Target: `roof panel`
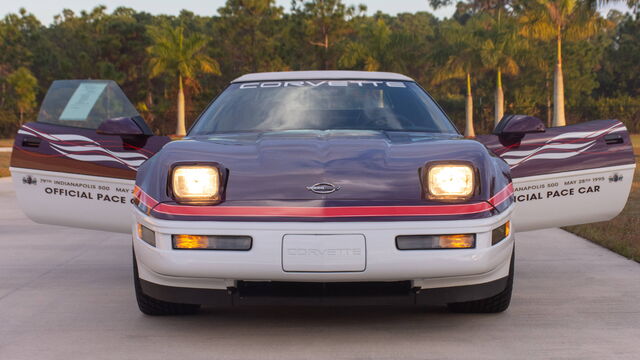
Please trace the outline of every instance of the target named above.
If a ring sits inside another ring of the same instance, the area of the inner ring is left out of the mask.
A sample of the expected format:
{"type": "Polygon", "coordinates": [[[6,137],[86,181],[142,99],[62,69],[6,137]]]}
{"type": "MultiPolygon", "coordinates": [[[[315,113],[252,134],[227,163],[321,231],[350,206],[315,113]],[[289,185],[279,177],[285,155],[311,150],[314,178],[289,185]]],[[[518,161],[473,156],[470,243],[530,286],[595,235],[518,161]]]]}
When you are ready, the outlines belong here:
{"type": "Polygon", "coordinates": [[[245,82],[278,81],[303,80],[338,80],[342,79],[363,80],[381,80],[404,81],[414,81],[413,79],[401,74],[385,72],[348,71],[292,71],[290,72],[270,72],[247,74],[240,77],[232,81],[232,83],[245,82]]]}

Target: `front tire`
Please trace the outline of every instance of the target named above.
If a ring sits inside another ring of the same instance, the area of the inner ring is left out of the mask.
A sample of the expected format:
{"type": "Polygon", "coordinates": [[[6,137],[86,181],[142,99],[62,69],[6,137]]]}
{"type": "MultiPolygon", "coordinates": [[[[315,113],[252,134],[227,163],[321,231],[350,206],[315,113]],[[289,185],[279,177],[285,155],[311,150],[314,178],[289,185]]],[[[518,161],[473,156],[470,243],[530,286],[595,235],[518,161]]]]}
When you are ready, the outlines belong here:
{"type": "Polygon", "coordinates": [[[514,275],[515,248],[512,254],[506,288],[498,294],[488,298],[466,302],[450,303],[446,305],[451,312],[460,313],[497,313],[504,312],[509,307],[512,295],[514,275]]]}
{"type": "Polygon", "coordinates": [[[134,253],[133,258],[133,268],[134,286],[137,303],[140,311],[146,315],[155,316],[186,315],[194,314],[198,312],[200,305],[175,303],[160,300],[144,294],[139,276],[136,258],[134,253]]]}

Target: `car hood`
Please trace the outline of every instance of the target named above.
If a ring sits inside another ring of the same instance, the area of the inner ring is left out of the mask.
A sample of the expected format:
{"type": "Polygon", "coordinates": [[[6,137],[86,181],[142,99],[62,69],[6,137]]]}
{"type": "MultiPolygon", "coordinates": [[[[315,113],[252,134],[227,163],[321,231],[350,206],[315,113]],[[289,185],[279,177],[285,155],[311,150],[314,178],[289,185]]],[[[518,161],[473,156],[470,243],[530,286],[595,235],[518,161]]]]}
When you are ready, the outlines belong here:
{"type": "MultiPolygon", "coordinates": [[[[228,170],[226,190],[226,202],[240,201],[283,200],[326,200],[409,201],[424,201],[420,182],[419,171],[426,163],[433,161],[465,161],[473,163],[481,174],[481,181],[490,181],[494,166],[493,160],[484,146],[475,141],[465,139],[457,135],[374,131],[287,131],[263,133],[241,133],[189,138],[168,144],[140,170],[152,166],[158,170],[156,185],[160,193],[165,193],[168,170],[177,163],[194,162],[216,162],[228,170]],[[317,194],[306,188],[319,183],[330,183],[340,188],[332,194],[317,194]]],[[[485,199],[489,197],[488,187],[484,187],[480,197],[485,199]]]]}

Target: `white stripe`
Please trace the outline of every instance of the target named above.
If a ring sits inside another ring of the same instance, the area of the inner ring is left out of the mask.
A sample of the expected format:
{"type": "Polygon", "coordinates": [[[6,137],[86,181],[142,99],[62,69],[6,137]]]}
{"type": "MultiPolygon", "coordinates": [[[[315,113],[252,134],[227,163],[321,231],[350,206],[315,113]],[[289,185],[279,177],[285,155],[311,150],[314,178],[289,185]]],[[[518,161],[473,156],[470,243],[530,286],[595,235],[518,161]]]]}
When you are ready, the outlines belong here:
{"type": "Polygon", "coordinates": [[[134,170],[135,170],[146,160],[125,160],[104,155],[93,155],[77,154],[73,154],[67,153],[61,150],[51,147],[56,151],[72,159],[89,162],[98,161],[103,161],[114,162],[122,164],[134,170]]]}
{"type": "Polygon", "coordinates": [[[618,123],[608,128],[594,132],[593,131],[581,132],[570,132],[561,134],[547,141],[547,143],[562,139],[571,138],[583,138],[587,139],[601,135],[613,129],[622,125],[623,126],[615,131],[620,131],[624,129],[624,125],[618,123]]]}
{"type": "MultiPolygon", "coordinates": [[[[22,126],[26,129],[51,141],[84,141],[93,143],[98,145],[98,143],[91,139],[83,136],[71,134],[62,134],[52,135],[43,133],[26,126],[22,126]]],[[[32,134],[26,133],[28,135],[34,135],[32,134]]],[[[22,134],[25,134],[23,131],[22,134]]]]}
{"type": "Polygon", "coordinates": [[[580,150],[575,152],[550,153],[544,153],[535,155],[522,159],[504,159],[513,169],[514,168],[523,163],[531,160],[538,159],[565,159],[570,158],[576,156],[594,146],[596,144],[593,144],[580,150]]]}
{"type": "Polygon", "coordinates": [[[587,143],[565,144],[553,144],[545,145],[541,147],[532,150],[526,151],[514,151],[506,152],[500,156],[524,157],[528,156],[546,149],[575,149],[579,148],[593,144],[596,140],[592,141],[587,143]]]}
{"type": "Polygon", "coordinates": [[[60,134],[52,135],[43,133],[29,127],[23,126],[27,131],[20,129],[17,133],[27,135],[38,135],[50,141],[51,148],[59,153],[76,160],[89,162],[96,161],[103,161],[119,163],[135,170],[149,157],[138,152],[119,152],[111,151],[100,146],[100,144],[93,140],[83,136],[71,134],[60,134]],[[97,145],[74,145],[68,146],[55,143],[61,141],[82,141],[91,143],[97,145]],[[72,154],[72,151],[77,152],[99,151],[112,156],[104,155],[72,154]]]}
{"type": "Polygon", "coordinates": [[[129,159],[138,158],[142,158],[146,160],[148,157],[142,154],[135,152],[117,152],[109,150],[99,146],[88,145],[84,146],[64,146],[56,144],[49,144],[59,149],[65,151],[77,152],[98,151],[105,152],[119,158],[131,158],[129,159]]]}

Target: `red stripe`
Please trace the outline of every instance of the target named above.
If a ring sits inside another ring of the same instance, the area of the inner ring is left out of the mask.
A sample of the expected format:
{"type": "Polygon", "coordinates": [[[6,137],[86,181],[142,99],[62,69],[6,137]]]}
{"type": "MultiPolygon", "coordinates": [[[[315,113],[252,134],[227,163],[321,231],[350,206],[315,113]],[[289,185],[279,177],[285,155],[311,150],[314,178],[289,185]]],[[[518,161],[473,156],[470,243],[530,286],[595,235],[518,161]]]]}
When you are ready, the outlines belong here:
{"type": "Polygon", "coordinates": [[[140,188],[137,186],[135,186],[133,192],[134,197],[137,199],[150,209],[156,206],[159,202],[147,194],[140,188]]]}
{"type": "Polygon", "coordinates": [[[494,206],[498,206],[499,205],[508,199],[512,196],[514,191],[513,189],[513,185],[514,184],[510,183],[490,199],[489,198],[489,202],[494,206]]]}
{"type": "Polygon", "coordinates": [[[488,201],[469,204],[451,205],[411,206],[363,206],[341,207],[273,207],[241,206],[193,206],[160,204],[137,187],[134,190],[134,195],[147,206],[160,213],[172,215],[193,216],[242,217],[289,217],[293,218],[300,217],[304,218],[373,217],[396,217],[461,215],[478,213],[491,210],[508,199],[513,193],[513,185],[509,184],[488,201]]]}
{"type": "Polygon", "coordinates": [[[382,217],[415,216],[457,215],[478,213],[490,210],[493,207],[485,202],[465,205],[427,206],[375,206],[343,207],[243,207],[239,206],[201,207],[195,207],[176,205],[160,204],[153,210],[162,213],[176,215],[201,216],[248,217],[298,217],[313,218],[336,217],[382,217]]]}

